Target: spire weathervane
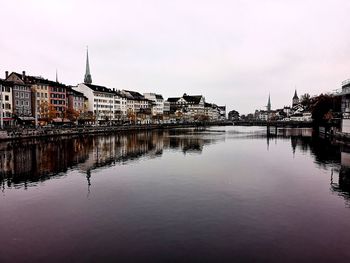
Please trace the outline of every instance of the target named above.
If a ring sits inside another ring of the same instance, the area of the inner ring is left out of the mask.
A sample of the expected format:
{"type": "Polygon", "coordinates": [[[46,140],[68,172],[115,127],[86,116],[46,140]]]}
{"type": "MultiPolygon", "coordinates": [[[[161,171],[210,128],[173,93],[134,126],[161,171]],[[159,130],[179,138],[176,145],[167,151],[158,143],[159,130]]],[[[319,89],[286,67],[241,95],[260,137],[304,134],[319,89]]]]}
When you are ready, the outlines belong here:
{"type": "Polygon", "coordinates": [[[87,49],[86,64],[86,70],[84,78],[84,83],[89,84],[93,83],[92,82],[92,80],[90,72],[89,60],[88,51],[88,46],[87,49]]]}

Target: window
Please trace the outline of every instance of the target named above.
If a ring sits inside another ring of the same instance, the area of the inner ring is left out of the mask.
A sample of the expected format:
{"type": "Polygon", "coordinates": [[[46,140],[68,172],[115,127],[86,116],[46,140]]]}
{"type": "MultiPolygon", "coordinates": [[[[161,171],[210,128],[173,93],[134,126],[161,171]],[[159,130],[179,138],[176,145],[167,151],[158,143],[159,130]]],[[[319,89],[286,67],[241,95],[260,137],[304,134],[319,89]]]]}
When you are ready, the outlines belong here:
{"type": "Polygon", "coordinates": [[[27,98],[29,98],[29,93],[26,93],[25,96],[27,98]]]}
{"type": "Polygon", "coordinates": [[[5,101],[9,101],[9,96],[7,95],[5,95],[5,101]]]}

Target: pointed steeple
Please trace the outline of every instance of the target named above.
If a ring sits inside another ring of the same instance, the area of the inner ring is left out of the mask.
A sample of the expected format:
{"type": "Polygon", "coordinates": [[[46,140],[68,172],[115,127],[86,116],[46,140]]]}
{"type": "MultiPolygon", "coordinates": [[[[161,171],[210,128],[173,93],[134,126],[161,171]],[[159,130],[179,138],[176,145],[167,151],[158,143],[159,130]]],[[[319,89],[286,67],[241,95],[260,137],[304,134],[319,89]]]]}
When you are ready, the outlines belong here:
{"type": "Polygon", "coordinates": [[[58,79],[57,68],[56,71],[56,81],[58,84],[58,79]]]}
{"type": "Polygon", "coordinates": [[[293,99],[299,99],[297,94],[297,90],[295,88],[295,91],[293,99]]]}
{"type": "Polygon", "coordinates": [[[268,99],[267,110],[270,111],[271,111],[271,107],[270,94],[269,95],[268,99]]]}
{"type": "Polygon", "coordinates": [[[87,49],[86,65],[86,70],[84,78],[84,83],[89,84],[93,83],[92,82],[92,78],[91,77],[89,63],[88,48],[87,49]]]}
{"type": "Polygon", "coordinates": [[[293,107],[299,104],[299,100],[296,89],[295,88],[295,92],[292,100],[292,107],[293,107]]]}

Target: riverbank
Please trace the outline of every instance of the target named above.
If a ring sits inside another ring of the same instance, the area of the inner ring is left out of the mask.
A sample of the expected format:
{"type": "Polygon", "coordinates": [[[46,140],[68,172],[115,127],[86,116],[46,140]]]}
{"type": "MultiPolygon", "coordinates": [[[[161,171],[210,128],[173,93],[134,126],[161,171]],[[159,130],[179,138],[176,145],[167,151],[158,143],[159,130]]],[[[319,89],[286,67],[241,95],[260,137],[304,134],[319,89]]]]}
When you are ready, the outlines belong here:
{"type": "Polygon", "coordinates": [[[269,126],[291,128],[311,128],[312,126],[312,122],[306,121],[269,121],[255,120],[253,121],[234,121],[234,125],[237,126],[269,126]]]}
{"type": "Polygon", "coordinates": [[[222,121],[224,122],[198,123],[167,124],[132,125],[114,126],[99,126],[89,127],[85,126],[70,127],[68,128],[62,127],[40,128],[36,129],[24,128],[20,128],[4,130],[0,131],[0,141],[13,140],[33,138],[48,137],[59,136],[82,135],[91,134],[106,134],[118,132],[136,131],[149,130],[164,129],[187,128],[203,127],[212,126],[220,126],[233,125],[232,122],[222,121]]]}

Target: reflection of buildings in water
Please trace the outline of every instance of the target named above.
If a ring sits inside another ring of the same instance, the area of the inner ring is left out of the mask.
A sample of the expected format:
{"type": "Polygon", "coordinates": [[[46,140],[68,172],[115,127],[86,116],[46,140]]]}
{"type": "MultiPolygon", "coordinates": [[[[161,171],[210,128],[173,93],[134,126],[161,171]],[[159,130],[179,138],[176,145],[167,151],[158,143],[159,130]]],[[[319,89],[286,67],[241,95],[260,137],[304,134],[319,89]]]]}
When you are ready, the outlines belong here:
{"type": "Polygon", "coordinates": [[[290,136],[291,143],[291,147],[294,155],[296,151],[299,151],[305,153],[309,152],[315,159],[318,165],[326,167],[330,163],[339,163],[340,159],[340,150],[338,145],[334,144],[327,140],[321,139],[315,136],[314,137],[290,136]]]}
{"type": "Polygon", "coordinates": [[[174,149],[180,149],[185,153],[189,152],[196,153],[201,153],[203,149],[204,141],[203,139],[198,138],[194,137],[174,136],[169,136],[167,142],[169,146],[169,148],[174,149]]]}
{"type": "Polygon", "coordinates": [[[344,197],[346,200],[350,201],[350,153],[348,152],[341,152],[341,164],[338,177],[338,183],[334,183],[334,174],[332,174],[331,179],[331,190],[339,195],[344,197]]]}
{"type": "Polygon", "coordinates": [[[213,143],[214,139],[202,139],[199,134],[195,137],[187,136],[172,136],[173,131],[145,131],[139,132],[104,136],[87,136],[64,138],[51,138],[44,140],[29,140],[25,142],[9,142],[0,144],[0,158],[1,162],[0,173],[0,180],[6,181],[8,185],[29,182],[43,181],[50,177],[66,172],[70,168],[76,167],[79,169],[86,172],[87,176],[88,188],[91,184],[91,170],[101,167],[113,165],[116,163],[123,163],[136,160],[143,156],[150,158],[155,158],[161,155],[164,148],[173,148],[180,149],[184,152],[201,152],[205,144],[213,143]]]}
{"type": "Polygon", "coordinates": [[[277,134],[279,135],[288,137],[293,136],[310,137],[312,136],[312,128],[281,128],[283,129],[278,129],[277,134]]]}
{"type": "Polygon", "coordinates": [[[6,178],[15,183],[30,179],[30,181],[37,181],[53,174],[67,171],[68,167],[71,167],[85,159],[84,147],[85,143],[84,140],[71,140],[52,138],[51,139],[36,141],[38,140],[30,140],[22,142],[11,142],[1,143],[0,153],[1,165],[0,174],[4,179],[6,178]]]}

